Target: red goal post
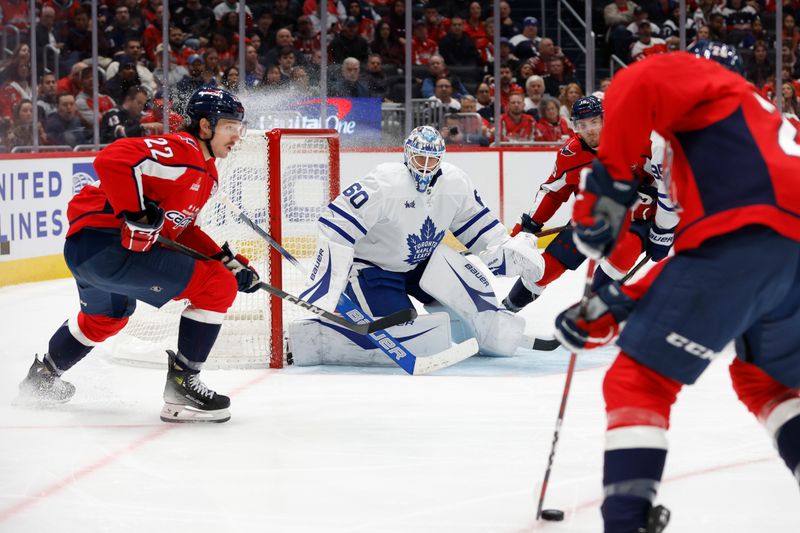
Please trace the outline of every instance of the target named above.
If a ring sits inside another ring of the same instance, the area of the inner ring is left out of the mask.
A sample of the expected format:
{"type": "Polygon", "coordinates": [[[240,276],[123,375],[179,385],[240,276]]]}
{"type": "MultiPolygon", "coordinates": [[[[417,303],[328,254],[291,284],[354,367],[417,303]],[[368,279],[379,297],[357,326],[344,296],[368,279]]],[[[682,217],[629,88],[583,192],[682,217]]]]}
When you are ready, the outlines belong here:
{"type": "MultiPolygon", "coordinates": [[[[339,134],[333,129],[274,129],[267,131],[250,131],[234,148],[227,158],[218,160],[219,182],[218,188],[310,270],[310,266],[316,247],[316,222],[322,211],[340,192],[339,134]]],[[[287,323],[308,313],[300,307],[269,296],[264,290],[251,294],[239,293],[225,320],[206,367],[211,368],[284,367],[284,333],[287,323]]],[[[223,203],[212,196],[198,218],[200,226],[218,243],[229,242],[232,248],[247,257],[262,277],[271,284],[296,295],[302,290],[305,280],[300,272],[232,213],[223,203]]],[[[179,317],[188,302],[171,301],[159,310],[140,302],[128,325],[111,345],[112,359],[118,362],[142,365],[163,365],[166,361],[165,349],[176,349],[179,317]]]]}

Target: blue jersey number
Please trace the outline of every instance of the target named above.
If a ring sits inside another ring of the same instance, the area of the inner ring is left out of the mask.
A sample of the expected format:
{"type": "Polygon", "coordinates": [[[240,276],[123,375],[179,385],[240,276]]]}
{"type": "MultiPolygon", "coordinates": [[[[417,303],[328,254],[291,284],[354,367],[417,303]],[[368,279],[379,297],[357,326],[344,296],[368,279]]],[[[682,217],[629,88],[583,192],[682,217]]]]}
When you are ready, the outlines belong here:
{"type": "Polygon", "coordinates": [[[349,200],[352,206],[357,209],[361,207],[368,199],[368,194],[364,191],[359,183],[355,183],[342,192],[345,197],[349,197],[349,200]]]}

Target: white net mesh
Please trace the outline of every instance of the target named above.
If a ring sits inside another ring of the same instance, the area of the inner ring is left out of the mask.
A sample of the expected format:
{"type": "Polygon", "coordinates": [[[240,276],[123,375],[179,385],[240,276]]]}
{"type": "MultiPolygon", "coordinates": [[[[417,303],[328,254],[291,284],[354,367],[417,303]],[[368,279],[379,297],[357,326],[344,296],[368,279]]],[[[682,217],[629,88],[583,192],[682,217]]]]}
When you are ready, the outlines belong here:
{"type": "MultiPolygon", "coordinates": [[[[330,136],[312,136],[313,132],[275,135],[272,146],[263,133],[250,131],[225,160],[218,161],[220,188],[251,219],[285,247],[308,271],[316,245],[316,222],[323,209],[338,192],[338,151],[330,136]],[[270,216],[270,193],[280,191],[280,217],[270,216]],[[270,168],[269,150],[276,148],[280,142],[280,169],[270,168]]],[[[227,315],[205,368],[240,368],[269,366],[283,366],[283,330],[290,321],[306,313],[303,309],[290,303],[277,301],[263,290],[251,294],[239,293],[227,315]]],[[[176,348],[180,314],[188,302],[171,301],[159,310],[139,301],[136,311],[123,331],[115,337],[111,347],[113,361],[141,365],[165,365],[165,350],[176,348]]],[[[270,267],[270,246],[213,196],[201,213],[199,219],[200,226],[218,243],[228,242],[234,251],[247,257],[265,281],[296,296],[301,290],[306,277],[294,266],[281,257],[282,277],[270,267]]]]}

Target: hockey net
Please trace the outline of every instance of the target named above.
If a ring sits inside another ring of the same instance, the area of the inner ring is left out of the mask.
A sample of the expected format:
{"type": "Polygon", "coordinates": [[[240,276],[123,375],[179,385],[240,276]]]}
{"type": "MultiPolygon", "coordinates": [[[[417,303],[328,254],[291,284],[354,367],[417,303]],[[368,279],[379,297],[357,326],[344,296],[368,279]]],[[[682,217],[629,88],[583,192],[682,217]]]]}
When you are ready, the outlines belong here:
{"type": "MultiPolygon", "coordinates": [[[[316,222],[323,209],[339,193],[339,141],[335,130],[274,129],[267,132],[251,130],[226,158],[218,161],[219,188],[253,220],[303,264],[308,272],[316,246],[316,222]]],[[[263,290],[251,294],[239,293],[227,315],[205,368],[283,367],[285,363],[283,339],[285,326],[294,319],[307,314],[301,307],[272,297],[263,290]]],[[[301,273],[233,214],[217,197],[212,197],[198,218],[202,228],[218,243],[228,242],[234,251],[247,257],[265,282],[298,296],[305,280],[301,273]]],[[[140,301],[125,330],[115,337],[111,347],[112,359],[117,362],[139,365],[165,365],[165,350],[176,349],[180,315],[188,301],[170,301],[159,310],[140,301]]]]}

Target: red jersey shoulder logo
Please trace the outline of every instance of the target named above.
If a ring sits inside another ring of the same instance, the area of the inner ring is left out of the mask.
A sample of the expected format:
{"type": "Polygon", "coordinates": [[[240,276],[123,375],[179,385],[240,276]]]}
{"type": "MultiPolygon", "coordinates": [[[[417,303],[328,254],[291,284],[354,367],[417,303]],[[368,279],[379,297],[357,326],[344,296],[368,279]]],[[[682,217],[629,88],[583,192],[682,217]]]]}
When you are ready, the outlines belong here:
{"type": "Polygon", "coordinates": [[[577,154],[574,152],[569,147],[570,143],[565,143],[562,147],[560,151],[561,154],[567,157],[573,156],[577,154]]]}

